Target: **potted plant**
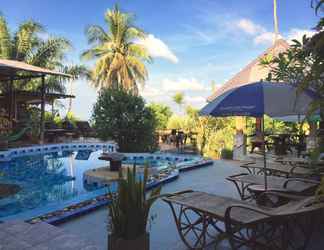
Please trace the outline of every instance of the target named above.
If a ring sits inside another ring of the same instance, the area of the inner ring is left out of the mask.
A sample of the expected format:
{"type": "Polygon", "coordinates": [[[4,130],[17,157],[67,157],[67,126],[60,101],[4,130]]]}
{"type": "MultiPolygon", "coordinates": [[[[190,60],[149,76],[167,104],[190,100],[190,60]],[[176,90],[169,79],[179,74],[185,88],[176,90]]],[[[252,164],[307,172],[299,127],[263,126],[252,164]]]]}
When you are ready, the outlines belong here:
{"type": "Polygon", "coordinates": [[[149,212],[152,205],[160,196],[161,186],[156,188],[151,191],[149,196],[146,195],[146,185],[148,177],[148,168],[145,166],[143,179],[136,174],[136,166],[134,165],[132,169],[128,168],[126,176],[124,178],[121,170],[119,173],[118,189],[116,195],[110,192],[111,202],[109,205],[110,227],[110,231],[108,237],[108,250],[149,250],[149,234],[146,229],[148,220],[149,212]]]}

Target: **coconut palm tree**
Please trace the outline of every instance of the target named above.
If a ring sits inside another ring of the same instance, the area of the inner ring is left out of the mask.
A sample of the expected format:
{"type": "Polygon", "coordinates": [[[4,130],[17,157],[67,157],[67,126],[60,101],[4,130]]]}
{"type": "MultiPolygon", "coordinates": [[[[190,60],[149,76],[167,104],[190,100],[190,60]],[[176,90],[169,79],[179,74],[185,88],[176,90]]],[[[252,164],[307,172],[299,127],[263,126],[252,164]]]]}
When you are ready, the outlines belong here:
{"type": "MultiPolygon", "coordinates": [[[[15,32],[11,32],[4,16],[0,16],[0,58],[22,61],[32,65],[63,71],[61,70],[66,68],[62,62],[66,53],[71,47],[70,42],[64,38],[58,37],[50,37],[46,39],[42,38],[42,35],[45,31],[44,27],[40,24],[31,20],[22,23],[15,32]]],[[[60,93],[65,93],[64,83],[65,79],[57,77],[48,77],[46,86],[48,91],[60,93]]],[[[38,90],[41,84],[39,79],[37,80],[27,80],[15,81],[15,89],[32,90],[38,90]]]]}
{"type": "Polygon", "coordinates": [[[177,104],[179,105],[179,109],[181,112],[182,106],[184,103],[184,94],[181,92],[177,92],[173,97],[173,101],[177,104]]]}
{"type": "Polygon", "coordinates": [[[95,65],[92,71],[92,82],[96,88],[121,88],[136,94],[138,93],[138,84],[143,85],[148,76],[147,70],[144,63],[147,62],[151,62],[151,58],[144,46],[135,42],[140,39],[144,39],[146,35],[143,31],[134,25],[134,16],[129,13],[121,12],[117,4],[112,10],[108,10],[105,14],[106,29],[97,25],[92,25],[85,31],[91,48],[87,50],[82,54],[82,58],[89,60],[96,60],[95,65]]]}

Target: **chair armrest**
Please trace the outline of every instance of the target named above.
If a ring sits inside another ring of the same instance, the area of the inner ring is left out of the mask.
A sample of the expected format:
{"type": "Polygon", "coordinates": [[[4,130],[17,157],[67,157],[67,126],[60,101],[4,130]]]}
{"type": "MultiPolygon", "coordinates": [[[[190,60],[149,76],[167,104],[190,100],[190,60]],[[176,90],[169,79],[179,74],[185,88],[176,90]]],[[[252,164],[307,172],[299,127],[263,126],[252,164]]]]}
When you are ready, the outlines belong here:
{"type": "Polygon", "coordinates": [[[245,176],[246,175],[250,175],[247,173],[241,173],[239,174],[231,175],[225,178],[228,180],[232,181],[236,181],[236,177],[245,176]]]}
{"type": "Polygon", "coordinates": [[[262,193],[258,196],[258,199],[261,199],[268,196],[273,196],[279,198],[285,198],[291,200],[301,200],[309,196],[298,195],[294,195],[286,193],[285,193],[278,191],[267,191],[262,193]]]}
{"type": "Polygon", "coordinates": [[[194,192],[195,191],[188,189],[190,190],[185,190],[173,193],[167,194],[165,194],[165,197],[169,198],[175,196],[180,195],[186,193],[194,192]]]}
{"type": "MultiPolygon", "coordinates": [[[[236,204],[234,205],[232,205],[226,208],[225,215],[225,223],[228,225],[232,224],[231,221],[231,213],[233,208],[239,208],[251,211],[257,213],[255,214],[259,214],[264,215],[268,217],[275,216],[274,214],[264,211],[264,210],[257,207],[253,207],[248,205],[236,204]]],[[[244,224],[243,222],[240,224],[244,224]]]]}

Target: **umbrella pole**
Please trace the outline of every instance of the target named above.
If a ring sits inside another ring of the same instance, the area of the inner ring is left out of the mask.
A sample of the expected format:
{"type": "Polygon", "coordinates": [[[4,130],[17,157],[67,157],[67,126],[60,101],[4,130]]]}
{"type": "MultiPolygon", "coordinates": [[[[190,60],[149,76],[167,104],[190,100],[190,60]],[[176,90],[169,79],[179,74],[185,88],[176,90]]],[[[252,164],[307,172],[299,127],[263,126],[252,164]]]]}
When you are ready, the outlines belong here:
{"type": "Polygon", "coordinates": [[[264,120],[264,116],[263,114],[262,121],[262,132],[263,148],[263,154],[264,170],[264,179],[265,189],[267,192],[267,175],[266,168],[267,170],[266,163],[266,148],[265,137],[264,120]]]}

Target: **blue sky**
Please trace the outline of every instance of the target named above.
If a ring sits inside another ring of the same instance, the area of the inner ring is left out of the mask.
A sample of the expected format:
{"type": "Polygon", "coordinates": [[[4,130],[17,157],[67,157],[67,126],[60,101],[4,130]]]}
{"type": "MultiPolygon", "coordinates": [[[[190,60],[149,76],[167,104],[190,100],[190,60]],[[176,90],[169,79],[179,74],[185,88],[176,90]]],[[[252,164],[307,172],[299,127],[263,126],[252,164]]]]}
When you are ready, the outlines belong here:
{"type": "MultiPolygon", "coordinates": [[[[103,17],[106,10],[118,1],[122,10],[136,14],[136,23],[149,34],[147,39],[142,41],[147,47],[154,58],[154,63],[148,65],[149,77],[144,89],[140,92],[148,102],[159,102],[167,104],[175,111],[179,110],[172,101],[172,96],[179,91],[184,92],[186,99],[186,104],[200,108],[205,102],[206,97],[211,94],[211,81],[216,81],[217,88],[272,44],[273,23],[272,0],[134,0],[125,0],[121,1],[101,0],[84,1],[78,0],[1,0],[0,11],[8,20],[10,27],[14,30],[19,23],[27,19],[33,19],[43,24],[46,28],[48,33],[66,37],[73,43],[73,50],[68,54],[67,63],[80,63],[79,54],[88,47],[84,32],[85,28],[89,25],[94,24],[105,25],[103,17]]],[[[311,28],[316,24],[317,18],[310,6],[310,0],[278,0],[279,32],[285,39],[300,38],[301,34],[311,34],[311,28]]],[[[73,111],[79,118],[86,119],[90,117],[92,106],[96,98],[96,91],[86,82],[81,80],[73,83],[73,92],[77,97],[73,103],[73,111]]]]}

